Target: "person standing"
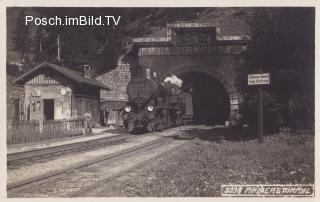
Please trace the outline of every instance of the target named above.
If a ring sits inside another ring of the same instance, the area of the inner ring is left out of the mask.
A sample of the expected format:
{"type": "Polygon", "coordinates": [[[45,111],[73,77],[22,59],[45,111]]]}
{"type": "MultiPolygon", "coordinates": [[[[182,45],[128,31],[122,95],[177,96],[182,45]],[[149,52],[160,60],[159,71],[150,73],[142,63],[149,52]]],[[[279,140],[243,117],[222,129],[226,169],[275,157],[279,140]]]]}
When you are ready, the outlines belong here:
{"type": "Polygon", "coordinates": [[[88,132],[88,133],[85,134],[92,134],[92,116],[90,112],[86,112],[84,115],[85,119],[85,124],[86,122],[85,126],[88,132]]]}

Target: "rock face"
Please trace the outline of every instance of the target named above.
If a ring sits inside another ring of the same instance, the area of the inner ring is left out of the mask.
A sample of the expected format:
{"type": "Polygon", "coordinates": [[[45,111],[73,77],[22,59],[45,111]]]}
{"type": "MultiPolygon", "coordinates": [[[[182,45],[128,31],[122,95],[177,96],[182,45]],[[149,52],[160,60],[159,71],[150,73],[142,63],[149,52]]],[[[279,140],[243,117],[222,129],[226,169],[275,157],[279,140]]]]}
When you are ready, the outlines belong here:
{"type": "Polygon", "coordinates": [[[107,73],[101,75],[96,78],[96,80],[106,85],[111,89],[110,91],[102,90],[101,93],[101,97],[102,101],[120,101],[125,102],[128,100],[127,91],[127,85],[131,78],[130,67],[130,65],[122,61],[123,57],[120,57],[116,68],[113,70],[107,73]]]}

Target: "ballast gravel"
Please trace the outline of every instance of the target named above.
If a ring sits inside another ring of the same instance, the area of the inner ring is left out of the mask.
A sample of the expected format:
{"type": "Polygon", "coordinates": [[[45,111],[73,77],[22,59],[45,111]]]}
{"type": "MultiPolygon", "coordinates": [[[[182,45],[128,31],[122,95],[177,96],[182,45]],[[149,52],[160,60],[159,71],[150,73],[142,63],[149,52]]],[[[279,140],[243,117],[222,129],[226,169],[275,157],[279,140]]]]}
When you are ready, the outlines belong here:
{"type": "Polygon", "coordinates": [[[62,157],[48,162],[42,163],[36,163],[32,165],[18,168],[13,170],[8,170],[7,176],[8,174],[7,182],[8,184],[26,179],[44,174],[53,171],[69,167],[81,162],[93,159],[100,156],[118,152],[133,147],[155,140],[161,138],[160,136],[143,136],[131,139],[130,142],[123,143],[118,145],[112,145],[105,148],[78,154],[62,157]]]}
{"type": "Polygon", "coordinates": [[[194,125],[190,126],[186,125],[187,126],[182,126],[165,130],[162,132],[155,132],[150,135],[144,136],[139,136],[131,139],[127,142],[116,145],[111,145],[105,148],[95,150],[77,154],[65,156],[43,163],[37,163],[30,165],[11,170],[7,169],[7,184],[9,184],[30,178],[34,177],[54,171],[66,168],[85,161],[90,160],[103,155],[106,155],[122,151],[129,148],[144,144],[162,137],[166,137],[178,134],[180,132],[193,129],[199,129],[208,128],[208,126],[198,125],[194,125]]]}

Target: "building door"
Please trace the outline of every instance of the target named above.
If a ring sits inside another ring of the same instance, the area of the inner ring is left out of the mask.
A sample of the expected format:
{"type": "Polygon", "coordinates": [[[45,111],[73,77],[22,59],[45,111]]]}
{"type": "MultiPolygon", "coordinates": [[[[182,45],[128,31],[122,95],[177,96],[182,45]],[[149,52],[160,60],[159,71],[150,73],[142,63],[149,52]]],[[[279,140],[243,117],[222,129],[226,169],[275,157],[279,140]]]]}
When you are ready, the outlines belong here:
{"type": "Polygon", "coordinates": [[[110,125],[116,125],[117,123],[117,121],[118,111],[110,111],[108,117],[107,124],[110,125]]]}
{"type": "Polygon", "coordinates": [[[44,116],[44,120],[53,120],[54,118],[54,99],[44,99],[44,110],[43,108],[44,116]]]}

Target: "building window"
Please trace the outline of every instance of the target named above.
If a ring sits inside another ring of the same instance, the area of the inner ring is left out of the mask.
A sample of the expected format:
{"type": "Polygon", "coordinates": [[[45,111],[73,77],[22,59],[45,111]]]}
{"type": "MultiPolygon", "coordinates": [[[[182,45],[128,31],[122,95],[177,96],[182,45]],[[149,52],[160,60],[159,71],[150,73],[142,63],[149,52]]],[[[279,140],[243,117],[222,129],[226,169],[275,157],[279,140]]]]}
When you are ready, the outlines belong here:
{"type": "Polygon", "coordinates": [[[80,115],[82,114],[81,107],[82,109],[81,105],[82,101],[83,100],[79,99],[77,105],[77,114],[80,115]]]}
{"type": "Polygon", "coordinates": [[[64,112],[64,101],[62,100],[60,100],[61,104],[62,116],[64,112]]]}
{"type": "Polygon", "coordinates": [[[41,102],[39,101],[37,101],[36,106],[36,110],[39,111],[40,111],[40,106],[41,102]]]}
{"type": "Polygon", "coordinates": [[[31,108],[32,111],[36,111],[36,106],[35,101],[32,101],[31,108]]]}

